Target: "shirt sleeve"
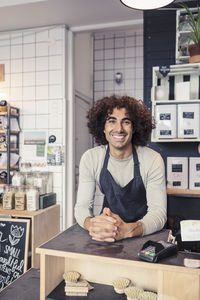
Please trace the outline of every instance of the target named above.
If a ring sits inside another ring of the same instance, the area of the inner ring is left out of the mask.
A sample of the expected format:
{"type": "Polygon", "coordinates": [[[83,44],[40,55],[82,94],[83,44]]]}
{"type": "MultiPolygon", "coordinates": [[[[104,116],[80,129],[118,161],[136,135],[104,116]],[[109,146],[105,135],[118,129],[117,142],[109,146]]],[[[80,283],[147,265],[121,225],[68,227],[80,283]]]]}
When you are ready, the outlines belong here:
{"type": "Polygon", "coordinates": [[[165,169],[163,160],[159,154],[158,154],[152,163],[148,171],[147,178],[146,188],[147,206],[147,214],[140,220],[143,225],[143,235],[151,234],[152,233],[161,230],[164,226],[166,222],[167,218],[167,199],[166,188],[165,173],[165,169]]]}
{"type": "Polygon", "coordinates": [[[91,158],[88,152],[85,152],[82,157],[80,162],[79,169],[79,184],[77,194],[77,201],[76,201],[74,213],[75,213],[75,218],[78,224],[82,227],[84,227],[84,222],[87,217],[93,217],[93,210],[95,193],[96,187],[96,183],[94,174],[93,165],[91,158]]]}

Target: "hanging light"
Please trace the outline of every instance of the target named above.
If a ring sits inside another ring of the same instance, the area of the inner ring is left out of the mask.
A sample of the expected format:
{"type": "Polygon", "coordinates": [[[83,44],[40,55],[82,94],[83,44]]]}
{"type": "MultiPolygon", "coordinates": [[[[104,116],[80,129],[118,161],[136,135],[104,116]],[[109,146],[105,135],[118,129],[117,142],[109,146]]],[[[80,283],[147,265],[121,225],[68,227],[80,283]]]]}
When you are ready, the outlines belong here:
{"type": "Polygon", "coordinates": [[[120,0],[124,5],[134,9],[144,10],[148,10],[160,8],[165,6],[175,1],[176,0],[120,0]]]}

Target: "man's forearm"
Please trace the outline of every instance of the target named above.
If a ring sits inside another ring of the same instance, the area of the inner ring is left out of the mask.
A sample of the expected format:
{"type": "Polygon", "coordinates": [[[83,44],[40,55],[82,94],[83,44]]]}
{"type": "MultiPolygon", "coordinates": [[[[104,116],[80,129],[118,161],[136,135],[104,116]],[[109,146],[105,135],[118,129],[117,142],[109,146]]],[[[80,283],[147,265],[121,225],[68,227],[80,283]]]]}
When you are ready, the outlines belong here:
{"type": "Polygon", "coordinates": [[[116,240],[122,240],[120,239],[130,238],[143,235],[143,227],[141,222],[125,223],[127,222],[120,222],[120,225],[119,223],[116,237],[116,240]]]}
{"type": "Polygon", "coordinates": [[[137,236],[139,236],[143,235],[143,227],[141,222],[136,222],[132,223],[126,223],[126,227],[127,227],[125,234],[125,238],[129,238],[137,236]]]}

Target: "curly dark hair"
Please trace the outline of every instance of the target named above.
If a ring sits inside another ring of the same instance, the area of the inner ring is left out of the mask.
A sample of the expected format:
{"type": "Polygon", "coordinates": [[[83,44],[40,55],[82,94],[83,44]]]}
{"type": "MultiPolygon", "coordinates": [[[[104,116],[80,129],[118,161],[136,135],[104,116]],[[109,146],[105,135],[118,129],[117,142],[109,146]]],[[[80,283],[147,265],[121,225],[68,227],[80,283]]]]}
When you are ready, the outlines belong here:
{"type": "Polygon", "coordinates": [[[109,97],[104,97],[104,98],[94,102],[93,106],[88,112],[87,116],[88,120],[89,120],[87,124],[90,132],[94,138],[96,143],[99,145],[104,145],[108,144],[108,143],[105,137],[104,130],[105,123],[108,116],[112,113],[114,108],[119,108],[117,109],[125,108],[133,124],[134,132],[132,139],[132,143],[135,145],[145,146],[150,139],[151,131],[155,128],[155,124],[153,119],[147,107],[141,100],[137,100],[134,98],[128,96],[124,96],[120,97],[114,95],[109,97]]]}

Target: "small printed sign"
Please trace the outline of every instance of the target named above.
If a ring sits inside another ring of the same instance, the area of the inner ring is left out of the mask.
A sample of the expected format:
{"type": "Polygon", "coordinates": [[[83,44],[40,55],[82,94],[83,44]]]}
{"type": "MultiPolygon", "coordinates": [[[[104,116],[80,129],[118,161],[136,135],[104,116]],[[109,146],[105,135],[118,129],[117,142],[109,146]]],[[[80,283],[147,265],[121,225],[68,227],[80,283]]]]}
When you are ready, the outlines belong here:
{"type": "Polygon", "coordinates": [[[164,76],[162,77],[166,77],[170,71],[170,66],[164,65],[166,66],[159,66],[159,72],[164,76]]]}

